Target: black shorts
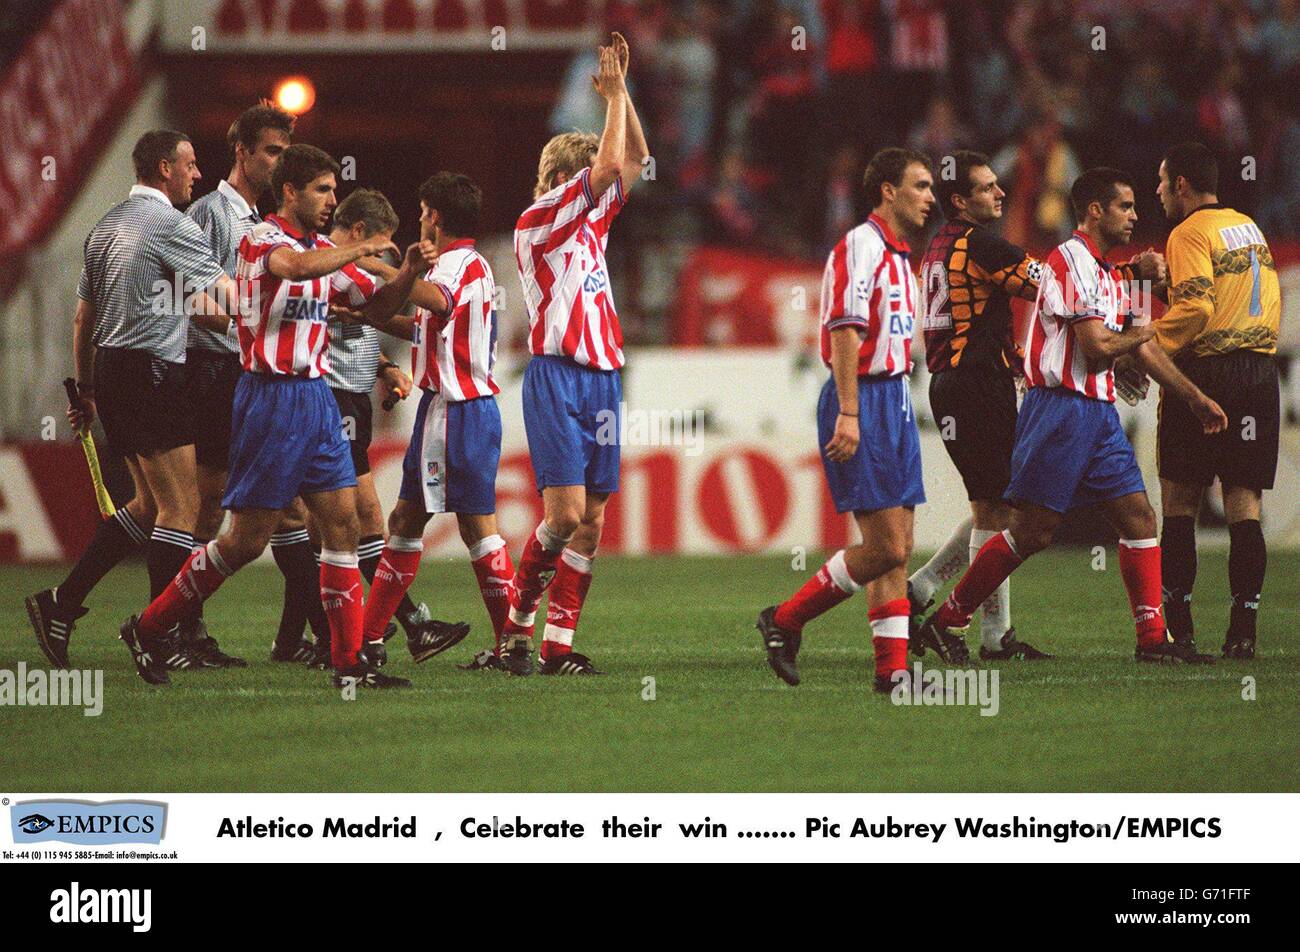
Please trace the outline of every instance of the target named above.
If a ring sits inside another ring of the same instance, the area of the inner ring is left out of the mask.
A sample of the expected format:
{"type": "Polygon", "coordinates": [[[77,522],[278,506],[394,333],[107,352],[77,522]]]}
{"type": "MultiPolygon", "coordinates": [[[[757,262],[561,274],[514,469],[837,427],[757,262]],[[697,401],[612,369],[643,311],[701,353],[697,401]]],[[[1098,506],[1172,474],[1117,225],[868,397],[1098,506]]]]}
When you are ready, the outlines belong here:
{"type": "Polygon", "coordinates": [[[1179,483],[1209,487],[1216,475],[1224,485],[1259,490],[1272,489],[1278,463],[1280,428],[1280,385],[1278,364],[1274,356],[1253,351],[1240,350],[1221,355],[1180,359],[1176,363],[1192,382],[1222,407],[1230,423],[1224,433],[1205,435],[1202,426],[1184,401],[1161,392],[1157,432],[1159,477],[1179,483]]]}
{"type": "Polygon", "coordinates": [[[192,421],[185,389],[185,364],[165,361],[146,351],[97,347],[94,362],[94,380],[96,407],[112,454],[126,456],[146,456],[193,443],[192,421]]]}
{"type": "Polygon", "coordinates": [[[349,441],[351,456],[357,477],[370,472],[368,452],[372,437],[372,419],[373,411],[370,394],[353,392],[335,388],[331,388],[337,402],[343,422],[344,435],[349,441]]]}
{"type": "Polygon", "coordinates": [[[197,463],[215,470],[225,471],[228,467],[231,433],[231,423],[235,389],[243,371],[239,354],[192,349],[187,352],[186,372],[187,394],[194,424],[194,439],[197,463]]]}
{"type": "Polygon", "coordinates": [[[970,500],[1001,501],[1010,480],[1017,414],[1017,400],[1014,379],[1004,371],[981,368],[942,370],[931,377],[929,395],[931,411],[946,449],[961,476],[970,500]]]}

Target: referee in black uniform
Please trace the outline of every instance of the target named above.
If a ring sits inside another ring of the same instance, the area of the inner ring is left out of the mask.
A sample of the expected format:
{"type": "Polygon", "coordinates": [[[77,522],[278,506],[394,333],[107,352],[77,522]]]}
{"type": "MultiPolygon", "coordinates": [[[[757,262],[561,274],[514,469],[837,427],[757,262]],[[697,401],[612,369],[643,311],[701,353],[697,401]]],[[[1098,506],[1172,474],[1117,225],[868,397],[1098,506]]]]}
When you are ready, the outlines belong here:
{"type": "MultiPolygon", "coordinates": [[[[144,133],[132,154],[137,181],[126,200],[109,209],[85,241],[73,335],[80,409],[68,408],[74,427],[87,426],[99,415],[111,451],[124,457],[135,486],[135,497],[124,507],[125,517],[104,520],[77,565],[60,586],[31,595],[26,603],[40,646],[53,665],[66,668],[73,621],[86,613],[82,602],[93,586],[138,543],[145,542],[152,598],[160,594],[190,555],[197,502],[192,425],[185,396],[184,363],[189,319],[174,314],[173,295],[195,295],[190,311],[214,328],[225,328],[238,300],[234,286],[212,254],[201,229],[174,206],[186,204],[200,175],[191,141],[183,133],[161,130],[144,133]]],[[[172,643],[166,647],[168,665],[189,666],[189,656],[172,643]]]]}

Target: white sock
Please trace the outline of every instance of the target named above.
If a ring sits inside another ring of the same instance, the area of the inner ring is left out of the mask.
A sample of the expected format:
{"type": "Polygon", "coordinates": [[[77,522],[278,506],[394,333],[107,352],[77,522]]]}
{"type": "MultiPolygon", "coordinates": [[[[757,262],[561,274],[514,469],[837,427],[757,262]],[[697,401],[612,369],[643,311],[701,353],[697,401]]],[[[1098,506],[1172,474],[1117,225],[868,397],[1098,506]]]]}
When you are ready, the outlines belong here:
{"type": "Polygon", "coordinates": [[[923,605],[929,601],[943,584],[961,572],[968,566],[972,554],[969,550],[973,521],[969,516],[954,529],[953,533],[928,562],[915,572],[909,579],[915,598],[923,605]]]}
{"type": "MultiPolygon", "coordinates": [[[[1000,649],[1002,637],[1010,627],[1009,578],[1006,578],[980,607],[981,615],[981,642],[984,647],[994,651],[1000,649]]],[[[997,530],[983,530],[971,528],[969,540],[969,557],[972,563],[981,547],[990,539],[999,534],[997,530]]]]}

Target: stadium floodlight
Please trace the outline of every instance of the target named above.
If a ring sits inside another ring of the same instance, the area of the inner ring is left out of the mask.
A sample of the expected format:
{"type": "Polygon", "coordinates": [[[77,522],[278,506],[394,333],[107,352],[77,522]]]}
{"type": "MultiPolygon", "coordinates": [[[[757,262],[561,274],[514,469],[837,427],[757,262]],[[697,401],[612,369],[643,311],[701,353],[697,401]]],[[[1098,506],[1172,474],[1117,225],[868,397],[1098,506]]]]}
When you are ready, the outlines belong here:
{"type": "Polygon", "coordinates": [[[316,94],[314,85],[308,78],[301,76],[286,77],[278,83],[274,92],[274,100],[279,107],[296,116],[304,114],[312,108],[315,102],[316,94]]]}

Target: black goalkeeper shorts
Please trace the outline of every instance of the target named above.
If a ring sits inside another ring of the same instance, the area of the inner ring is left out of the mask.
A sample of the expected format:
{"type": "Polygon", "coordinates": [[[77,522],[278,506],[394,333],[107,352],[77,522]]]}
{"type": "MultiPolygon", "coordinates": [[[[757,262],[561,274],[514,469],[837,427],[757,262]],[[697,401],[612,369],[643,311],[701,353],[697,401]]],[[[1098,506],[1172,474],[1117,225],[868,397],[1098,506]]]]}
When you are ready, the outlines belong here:
{"type": "Polygon", "coordinates": [[[1225,432],[1209,436],[1185,402],[1161,391],[1157,432],[1159,477],[1179,483],[1208,487],[1217,476],[1224,485],[1257,490],[1272,489],[1278,463],[1280,428],[1280,380],[1276,357],[1254,351],[1238,350],[1228,354],[1180,359],[1176,363],[1192,382],[1222,407],[1230,423],[1225,432]]]}
{"type": "Polygon", "coordinates": [[[194,439],[197,464],[224,472],[228,467],[235,388],[243,371],[239,354],[191,349],[187,353],[186,372],[188,396],[194,420],[194,439]]]}
{"type": "Polygon", "coordinates": [[[956,369],[939,371],[931,377],[929,395],[931,411],[946,449],[961,476],[970,500],[1001,501],[1010,480],[1017,414],[1017,399],[1014,378],[1007,373],[985,368],[956,369]]]}
{"type": "Polygon", "coordinates": [[[359,393],[336,388],[330,388],[336,400],[343,423],[344,435],[349,441],[351,455],[356,475],[360,476],[370,472],[368,450],[372,440],[373,420],[373,409],[370,393],[359,393]]]}

